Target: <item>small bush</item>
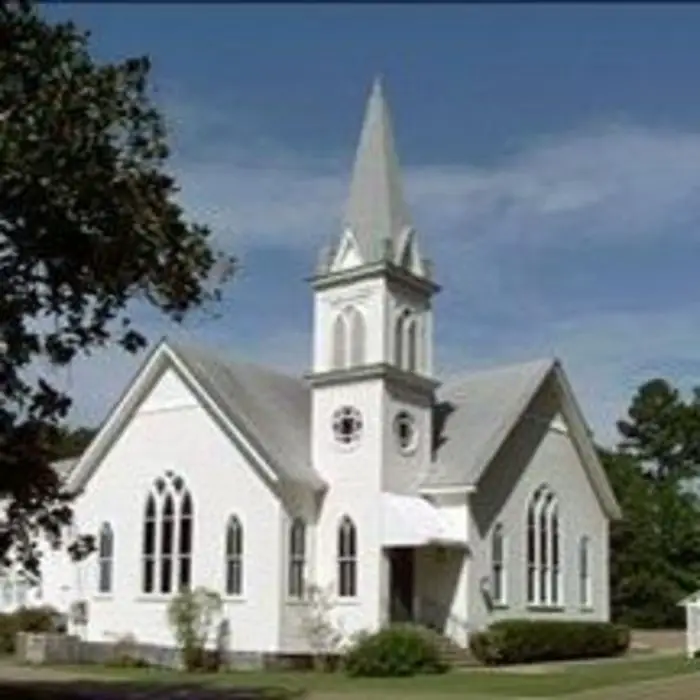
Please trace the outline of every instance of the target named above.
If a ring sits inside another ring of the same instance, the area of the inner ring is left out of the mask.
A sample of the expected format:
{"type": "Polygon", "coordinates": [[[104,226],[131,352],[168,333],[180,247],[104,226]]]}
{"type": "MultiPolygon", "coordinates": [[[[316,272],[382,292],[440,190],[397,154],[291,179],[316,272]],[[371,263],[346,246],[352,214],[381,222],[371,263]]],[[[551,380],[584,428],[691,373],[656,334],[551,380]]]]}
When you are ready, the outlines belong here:
{"type": "Polygon", "coordinates": [[[618,656],[626,652],[630,643],[630,630],[626,627],[612,623],[544,620],[505,620],[495,623],[485,631],[474,634],[470,639],[470,648],[473,655],[484,664],[493,665],[618,656]]]}
{"type": "Polygon", "coordinates": [[[117,668],[148,668],[151,664],[144,658],[139,655],[137,639],[133,634],[127,634],[120,637],[114,644],[111,655],[106,664],[107,666],[117,668]]]}
{"type": "Polygon", "coordinates": [[[223,605],[220,595],[216,592],[200,586],[193,590],[183,589],[170,601],[167,611],[167,617],[181,652],[182,663],[187,671],[216,671],[221,664],[222,656],[219,649],[214,653],[208,651],[207,646],[213,629],[221,619],[223,605]]]}
{"type": "Polygon", "coordinates": [[[47,632],[66,632],[61,626],[61,616],[57,611],[49,607],[23,608],[10,613],[0,613],[0,654],[14,654],[16,647],[16,635],[21,632],[32,632],[36,633],[47,632]]]}
{"type": "Polygon", "coordinates": [[[435,641],[420,628],[404,625],[385,628],[376,633],[361,635],[345,656],[345,670],[352,677],[405,677],[420,674],[434,674],[443,673],[448,670],[448,664],[443,660],[439,647],[435,641]]]}

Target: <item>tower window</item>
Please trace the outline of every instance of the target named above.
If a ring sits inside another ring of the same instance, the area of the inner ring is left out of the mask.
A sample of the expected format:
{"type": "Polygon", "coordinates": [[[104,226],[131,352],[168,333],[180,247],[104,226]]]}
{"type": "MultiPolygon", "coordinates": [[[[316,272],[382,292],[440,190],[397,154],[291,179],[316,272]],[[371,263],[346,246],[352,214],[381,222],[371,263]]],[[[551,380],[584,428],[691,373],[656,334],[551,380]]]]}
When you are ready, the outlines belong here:
{"type": "Polygon", "coordinates": [[[394,336],[394,354],[395,364],[402,369],[412,372],[419,371],[421,358],[420,349],[420,344],[419,319],[410,309],[404,309],[398,317],[396,321],[394,336]]]}
{"type": "Polygon", "coordinates": [[[332,342],[332,369],[344,369],[349,367],[362,366],[365,362],[366,330],[364,316],[355,306],[347,306],[335,318],[333,325],[332,342]]]}
{"type": "Polygon", "coordinates": [[[394,423],[394,431],[399,448],[403,452],[409,452],[415,448],[417,440],[417,434],[414,417],[408,411],[400,411],[396,416],[394,423]]]}
{"type": "Polygon", "coordinates": [[[362,417],[359,411],[355,408],[351,406],[343,406],[335,411],[333,415],[332,424],[333,431],[336,441],[344,445],[349,445],[358,441],[361,435],[363,426],[362,417]]]}

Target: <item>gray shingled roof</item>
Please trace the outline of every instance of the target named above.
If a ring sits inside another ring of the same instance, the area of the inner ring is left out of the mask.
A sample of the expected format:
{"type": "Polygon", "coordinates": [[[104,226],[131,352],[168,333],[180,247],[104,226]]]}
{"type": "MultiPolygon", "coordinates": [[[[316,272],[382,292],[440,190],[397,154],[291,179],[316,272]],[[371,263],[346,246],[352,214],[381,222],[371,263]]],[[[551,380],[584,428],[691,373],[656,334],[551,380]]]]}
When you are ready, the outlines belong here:
{"type": "MultiPolygon", "coordinates": [[[[171,348],[230,419],[261,447],[279,469],[293,479],[318,487],[323,486],[323,479],[311,468],[310,429],[311,405],[309,388],[303,380],[247,363],[224,360],[210,352],[194,346],[168,342],[171,348]]],[[[477,483],[483,471],[505,436],[501,432],[512,425],[554,364],[554,360],[538,360],[532,362],[461,375],[443,385],[438,395],[437,422],[444,418],[435,462],[428,472],[424,485],[430,487],[477,483]],[[446,406],[450,408],[447,416],[443,412],[446,406]]]]}
{"type": "MultiPolygon", "coordinates": [[[[324,479],[312,468],[310,439],[311,401],[309,388],[304,380],[247,362],[224,359],[210,351],[191,344],[166,340],[165,345],[183,364],[230,422],[235,425],[281,476],[317,488],[325,487],[324,479]]],[[[514,423],[554,364],[554,360],[539,360],[532,362],[466,374],[445,383],[439,391],[435,418],[439,436],[435,460],[426,473],[422,486],[429,487],[475,485],[505,437],[505,433],[514,423]]],[[[54,467],[64,479],[70,474],[79,460],[71,459],[55,463],[54,467]]]]}
{"type": "Polygon", "coordinates": [[[303,381],[247,362],[225,360],[206,350],[187,344],[168,341],[167,345],[185,365],[222,411],[270,461],[273,468],[277,468],[282,475],[320,489],[325,483],[311,466],[310,445],[310,423],[311,411],[310,392],[303,381]]]}
{"type": "Polygon", "coordinates": [[[435,415],[437,440],[435,459],[426,475],[422,486],[428,488],[469,485],[477,483],[511,428],[555,364],[553,359],[543,359],[535,361],[461,375],[445,383],[438,392],[438,404],[435,415]]]}

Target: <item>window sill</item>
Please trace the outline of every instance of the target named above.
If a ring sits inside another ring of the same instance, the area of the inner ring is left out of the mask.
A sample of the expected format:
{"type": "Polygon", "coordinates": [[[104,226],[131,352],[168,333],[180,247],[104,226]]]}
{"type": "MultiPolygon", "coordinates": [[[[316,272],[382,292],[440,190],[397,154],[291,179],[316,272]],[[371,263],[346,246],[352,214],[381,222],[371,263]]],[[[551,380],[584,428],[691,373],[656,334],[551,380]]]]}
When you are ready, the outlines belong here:
{"type": "Polygon", "coordinates": [[[239,604],[246,604],[247,600],[245,596],[239,595],[225,595],[221,597],[223,603],[239,604]]]}
{"type": "Polygon", "coordinates": [[[531,612],[544,612],[548,613],[565,612],[565,606],[560,604],[555,605],[553,604],[527,604],[527,610],[531,612]]]}
{"type": "Polygon", "coordinates": [[[500,611],[504,610],[508,610],[511,606],[506,602],[494,602],[492,605],[492,609],[500,611]]]}
{"type": "Polygon", "coordinates": [[[173,598],[175,594],[142,594],[135,597],[136,602],[153,603],[167,603],[173,598]]]}
{"type": "Polygon", "coordinates": [[[285,605],[293,607],[299,607],[306,606],[310,603],[307,599],[301,598],[285,598],[285,605]]]}
{"type": "Polygon", "coordinates": [[[589,614],[595,612],[595,609],[593,605],[583,605],[581,606],[580,607],[580,612],[589,614]]]}
{"type": "Polygon", "coordinates": [[[100,593],[97,593],[92,596],[93,601],[105,602],[109,602],[114,600],[114,593],[109,593],[104,592],[100,593]]]}

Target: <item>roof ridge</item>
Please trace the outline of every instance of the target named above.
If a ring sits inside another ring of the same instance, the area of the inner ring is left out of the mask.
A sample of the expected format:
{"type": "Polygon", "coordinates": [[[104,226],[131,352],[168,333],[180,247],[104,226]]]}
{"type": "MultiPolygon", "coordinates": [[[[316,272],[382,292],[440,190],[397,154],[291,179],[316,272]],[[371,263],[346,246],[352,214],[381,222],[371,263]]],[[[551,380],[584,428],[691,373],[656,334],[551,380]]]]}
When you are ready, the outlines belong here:
{"type": "Polygon", "coordinates": [[[472,370],[463,370],[445,378],[444,384],[454,384],[463,381],[474,379],[483,376],[500,372],[505,372],[509,370],[521,369],[530,366],[552,366],[558,362],[557,356],[543,356],[534,359],[479,368],[472,370]]]}

